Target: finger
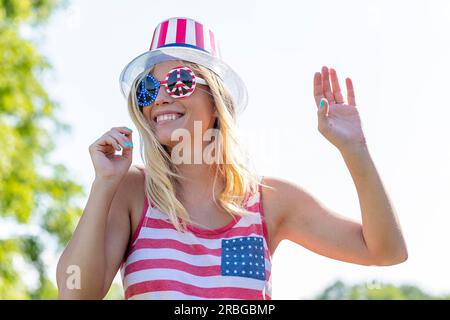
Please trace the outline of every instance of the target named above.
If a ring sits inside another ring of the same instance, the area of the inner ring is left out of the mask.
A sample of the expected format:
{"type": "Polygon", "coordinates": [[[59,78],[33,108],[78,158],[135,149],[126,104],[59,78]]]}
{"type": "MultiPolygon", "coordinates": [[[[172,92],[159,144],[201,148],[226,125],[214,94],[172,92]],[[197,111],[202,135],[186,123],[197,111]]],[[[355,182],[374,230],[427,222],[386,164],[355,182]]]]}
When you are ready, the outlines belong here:
{"type": "Polygon", "coordinates": [[[125,158],[131,158],[132,156],[133,144],[131,135],[127,136],[126,136],[117,130],[113,130],[109,132],[109,133],[115,140],[119,142],[119,144],[122,148],[122,152],[121,156],[125,158]]]}
{"type": "Polygon", "coordinates": [[[343,104],[344,102],[344,100],[341,91],[337,75],[336,70],[332,68],[330,68],[330,72],[332,88],[334,100],[339,104],[343,104]]]}
{"type": "Polygon", "coordinates": [[[314,85],[313,83],[314,91],[314,98],[316,102],[317,107],[319,107],[320,100],[324,97],[323,93],[322,82],[322,77],[320,72],[316,72],[314,75],[314,85]]]}
{"type": "Polygon", "coordinates": [[[100,138],[96,144],[99,146],[102,152],[106,152],[110,153],[113,152],[109,149],[113,148],[115,150],[120,151],[121,149],[120,145],[119,144],[114,137],[106,134],[100,138]]]}
{"type": "Polygon", "coordinates": [[[121,151],[122,149],[122,153],[121,156],[127,158],[133,157],[132,156],[132,151],[133,147],[132,143],[126,140],[120,133],[112,131],[111,131],[106,134],[108,141],[113,141],[112,143],[116,145],[116,149],[117,151],[121,151]]]}
{"type": "Polygon", "coordinates": [[[319,121],[324,120],[325,120],[328,114],[329,108],[329,103],[327,99],[326,98],[322,98],[319,103],[318,114],[319,121]]]}
{"type": "Polygon", "coordinates": [[[114,130],[119,132],[127,136],[127,137],[132,135],[132,131],[133,132],[130,128],[126,127],[114,127],[110,129],[113,130],[114,130]]]}
{"type": "Polygon", "coordinates": [[[332,94],[329,76],[329,72],[327,67],[323,65],[322,70],[322,84],[325,98],[327,99],[329,103],[334,103],[334,99],[332,94]]]}
{"type": "Polygon", "coordinates": [[[356,103],[354,89],[352,81],[350,78],[346,78],[347,99],[349,105],[356,106],[356,103]]]}
{"type": "Polygon", "coordinates": [[[123,134],[121,133],[117,130],[112,130],[108,132],[109,135],[115,138],[118,143],[122,146],[124,150],[131,148],[132,148],[132,141],[131,137],[127,137],[123,134]]]}

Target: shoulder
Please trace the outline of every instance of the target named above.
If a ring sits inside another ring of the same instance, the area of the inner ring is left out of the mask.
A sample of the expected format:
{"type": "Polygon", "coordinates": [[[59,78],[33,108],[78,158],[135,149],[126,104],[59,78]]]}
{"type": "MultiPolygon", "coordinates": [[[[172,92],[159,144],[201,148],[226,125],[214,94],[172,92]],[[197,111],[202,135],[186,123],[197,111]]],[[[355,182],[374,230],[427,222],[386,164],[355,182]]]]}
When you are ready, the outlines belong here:
{"type": "Polygon", "coordinates": [[[132,195],[136,193],[136,189],[141,187],[143,186],[144,178],[144,167],[140,165],[131,165],[128,171],[123,178],[121,182],[119,187],[123,189],[123,191],[127,194],[132,195]]]}
{"type": "Polygon", "coordinates": [[[144,180],[145,182],[144,173],[144,167],[140,165],[132,165],[121,181],[117,190],[116,195],[123,201],[127,203],[128,210],[131,214],[136,208],[136,205],[142,201],[142,207],[144,202],[144,180]]]}
{"type": "Polygon", "coordinates": [[[307,206],[310,199],[308,192],[299,185],[288,180],[276,177],[264,176],[262,180],[263,187],[261,188],[263,209],[265,214],[269,231],[269,236],[271,233],[275,243],[275,247],[278,242],[283,240],[281,232],[281,228],[287,217],[291,212],[295,211],[300,212],[303,208],[307,206]]]}
{"type": "Polygon", "coordinates": [[[120,228],[128,228],[135,225],[136,218],[138,219],[135,214],[140,201],[138,197],[142,196],[141,211],[144,206],[144,178],[142,173],[137,166],[131,166],[121,180],[114,194],[109,210],[108,219],[111,223],[112,226],[120,226],[120,228]]]}
{"type": "Polygon", "coordinates": [[[136,182],[136,180],[141,181],[145,180],[144,179],[144,173],[145,167],[142,165],[131,165],[127,173],[127,178],[131,181],[136,182]]]}
{"type": "Polygon", "coordinates": [[[145,187],[145,176],[144,171],[145,173],[145,168],[141,165],[132,165],[127,173],[126,177],[124,178],[126,181],[127,193],[129,194],[128,198],[133,201],[138,199],[144,201],[144,196],[143,198],[145,187]]]}
{"type": "Polygon", "coordinates": [[[280,214],[285,211],[292,205],[294,200],[296,199],[295,203],[298,203],[298,200],[306,200],[308,194],[302,187],[295,183],[281,178],[274,177],[264,176],[262,183],[268,187],[262,186],[262,196],[264,199],[265,205],[267,204],[268,207],[277,209],[273,211],[280,214]]]}
{"type": "Polygon", "coordinates": [[[295,184],[287,180],[275,177],[264,176],[262,180],[261,192],[262,206],[267,226],[269,236],[270,248],[273,255],[279,243],[284,239],[281,230],[282,224],[289,209],[292,204],[290,199],[297,197],[301,188],[295,184]]]}
{"type": "Polygon", "coordinates": [[[144,167],[141,165],[132,165],[126,174],[123,178],[120,184],[118,191],[120,193],[119,197],[127,204],[128,213],[131,225],[131,230],[133,233],[136,229],[140,221],[145,202],[145,184],[144,167]]]}

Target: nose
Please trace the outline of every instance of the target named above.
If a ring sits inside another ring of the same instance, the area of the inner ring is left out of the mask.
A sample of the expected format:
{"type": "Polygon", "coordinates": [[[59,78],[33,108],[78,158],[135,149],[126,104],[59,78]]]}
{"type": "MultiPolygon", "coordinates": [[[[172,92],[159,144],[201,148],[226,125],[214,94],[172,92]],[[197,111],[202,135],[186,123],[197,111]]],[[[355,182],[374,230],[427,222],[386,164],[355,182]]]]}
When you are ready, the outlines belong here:
{"type": "Polygon", "coordinates": [[[154,105],[157,106],[165,104],[169,104],[173,102],[174,98],[171,97],[167,92],[164,86],[162,84],[159,88],[157,96],[154,102],[154,105]]]}

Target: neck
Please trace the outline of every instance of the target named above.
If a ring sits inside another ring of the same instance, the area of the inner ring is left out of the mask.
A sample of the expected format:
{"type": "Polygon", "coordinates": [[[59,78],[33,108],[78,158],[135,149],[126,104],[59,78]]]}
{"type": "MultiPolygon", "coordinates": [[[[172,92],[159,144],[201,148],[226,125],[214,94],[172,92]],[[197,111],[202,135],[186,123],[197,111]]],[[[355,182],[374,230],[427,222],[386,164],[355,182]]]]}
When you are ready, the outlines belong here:
{"type": "Polygon", "coordinates": [[[179,180],[179,189],[177,193],[181,201],[187,204],[205,203],[207,199],[213,200],[213,191],[216,198],[217,198],[224,187],[224,183],[219,174],[218,174],[214,191],[212,190],[214,182],[216,167],[208,164],[182,164],[177,166],[179,173],[183,178],[179,180]]]}

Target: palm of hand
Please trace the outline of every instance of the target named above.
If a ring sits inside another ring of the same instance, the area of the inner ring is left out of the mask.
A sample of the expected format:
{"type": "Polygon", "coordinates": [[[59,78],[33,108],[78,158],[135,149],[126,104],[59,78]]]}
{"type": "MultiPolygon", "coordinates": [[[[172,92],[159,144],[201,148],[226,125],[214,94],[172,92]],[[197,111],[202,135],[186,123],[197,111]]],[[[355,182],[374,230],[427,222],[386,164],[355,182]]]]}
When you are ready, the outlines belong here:
{"type": "Polygon", "coordinates": [[[364,143],[365,139],[358,110],[357,108],[346,104],[331,104],[329,107],[328,115],[325,121],[326,125],[321,132],[331,142],[336,145],[348,145],[354,143],[364,143]]]}
{"type": "Polygon", "coordinates": [[[327,67],[322,67],[322,73],[316,73],[314,77],[314,95],[318,110],[318,128],[322,135],[340,150],[357,146],[365,145],[365,138],[359,113],[356,106],[353,85],[350,78],[346,78],[347,94],[347,103],[345,103],[341,92],[335,69],[330,69],[330,75],[327,67]]]}

